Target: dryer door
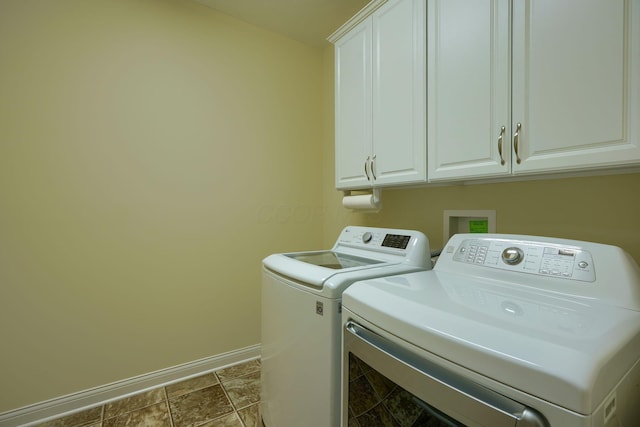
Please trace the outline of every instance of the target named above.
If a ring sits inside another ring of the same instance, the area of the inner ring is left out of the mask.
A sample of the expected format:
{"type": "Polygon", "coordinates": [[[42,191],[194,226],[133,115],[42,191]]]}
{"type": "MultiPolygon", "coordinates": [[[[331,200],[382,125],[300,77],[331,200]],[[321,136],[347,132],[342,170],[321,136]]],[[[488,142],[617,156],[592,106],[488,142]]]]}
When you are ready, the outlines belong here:
{"type": "Polygon", "coordinates": [[[387,426],[383,419],[401,416],[414,418],[401,421],[409,425],[427,425],[437,427],[462,427],[473,426],[496,427],[548,427],[547,421],[538,412],[462,376],[445,369],[369,329],[353,321],[347,321],[343,331],[344,346],[343,363],[343,400],[342,421],[344,426],[349,425],[349,418],[354,417],[367,424],[367,417],[373,417],[387,426]],[[367,390],[377,388],[376,392],[368,395],[367,390]],[[382,402],[375,401],[379,396],[385,396],[382,402]],[[399,407],[403,409],[396,414],[392,412],[399,407]],[[373,412],[368,412],[368,406],[374,407],[373,412]]]}

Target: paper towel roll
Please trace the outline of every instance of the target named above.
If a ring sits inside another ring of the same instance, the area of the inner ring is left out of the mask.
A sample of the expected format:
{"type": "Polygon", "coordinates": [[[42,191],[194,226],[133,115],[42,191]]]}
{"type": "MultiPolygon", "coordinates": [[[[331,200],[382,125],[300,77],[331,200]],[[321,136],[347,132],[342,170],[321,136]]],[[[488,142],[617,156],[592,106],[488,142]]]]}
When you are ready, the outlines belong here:
{"type": "Polygon", "coordinates": [[[343,197],[343,201],[342,202],[344,207],[349,209],[364,210],[380,210],[381,206],[381,202],[378,200],[376,201],[373,194],[367,194],[363,195],[352,195],[343,197]]]}

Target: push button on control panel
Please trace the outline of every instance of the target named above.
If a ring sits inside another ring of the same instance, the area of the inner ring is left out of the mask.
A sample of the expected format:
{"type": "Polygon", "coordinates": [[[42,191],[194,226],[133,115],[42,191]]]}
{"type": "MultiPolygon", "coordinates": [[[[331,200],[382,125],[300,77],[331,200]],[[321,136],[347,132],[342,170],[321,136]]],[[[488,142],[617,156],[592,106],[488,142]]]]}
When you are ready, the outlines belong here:
{"type": "Polygon", "coordinates": [[[469,263],[484,264],[487,256],[488,246],[484,245],[476,245],[472,244],[467,247],[460,247],[459,254],[464,256],[464,260],[469,263]]]}

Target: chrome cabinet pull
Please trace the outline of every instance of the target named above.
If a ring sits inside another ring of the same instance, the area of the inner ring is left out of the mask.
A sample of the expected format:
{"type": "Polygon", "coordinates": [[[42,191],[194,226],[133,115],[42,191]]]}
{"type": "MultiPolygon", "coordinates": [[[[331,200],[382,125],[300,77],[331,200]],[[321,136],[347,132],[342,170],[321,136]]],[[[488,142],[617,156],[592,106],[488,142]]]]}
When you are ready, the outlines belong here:
{"type": "Polygon", "coordinates": [[[370,156],[369,155],[365,161],[364,166],[364,171],[368,181],[372,180],[371,179],[368,170],[367,166],[368,166],[370,160],[370,156]]]}
{"type": "Polygon", "coordinates": [[[506,129],[505,126],[502,126],[501,129],[498,139],[498,150],[500,158],[501,164],[501,165],[505,165],[505,161],[503,157],[502,151],[503,141],[503,137],[506,129]]]}
{"type": "Polygon", "coordinates": [[[513,136],[514,152],[515,150],[516,158],[516,163],[519,164],[521,163],[521,159],[519,155],[519,133],[521,129],[521,123],[518,122],[516,126],[516,131],[513,136]]]}
{"type": "Polygon", "coordinates": [[[375,163],[376,155],[374,155],[371,160],[371,164],[370,167],[372,175],[374,180],[377,180],[377,177],[375,171],[375,163]]]}

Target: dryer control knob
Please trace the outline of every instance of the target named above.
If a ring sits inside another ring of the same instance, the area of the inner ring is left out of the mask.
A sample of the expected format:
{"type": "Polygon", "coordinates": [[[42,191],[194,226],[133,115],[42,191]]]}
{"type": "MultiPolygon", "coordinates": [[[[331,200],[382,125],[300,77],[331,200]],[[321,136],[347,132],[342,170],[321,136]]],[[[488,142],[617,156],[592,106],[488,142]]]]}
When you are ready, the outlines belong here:
{"type": "Polygon", "coordinates": [[[362,240],[364,243],[368,243],[372,240],[373,236],[371,232],[365,232],[362,236],[362,240]]]}
{"type": "Polygon", "coordinates": [[[506,264],[511,265],[517,265],[523,260],[524,256],[524,252],[520,248],[516,247],[510,247],[505,249],[502,253],[502,259],[506,264]]]}

